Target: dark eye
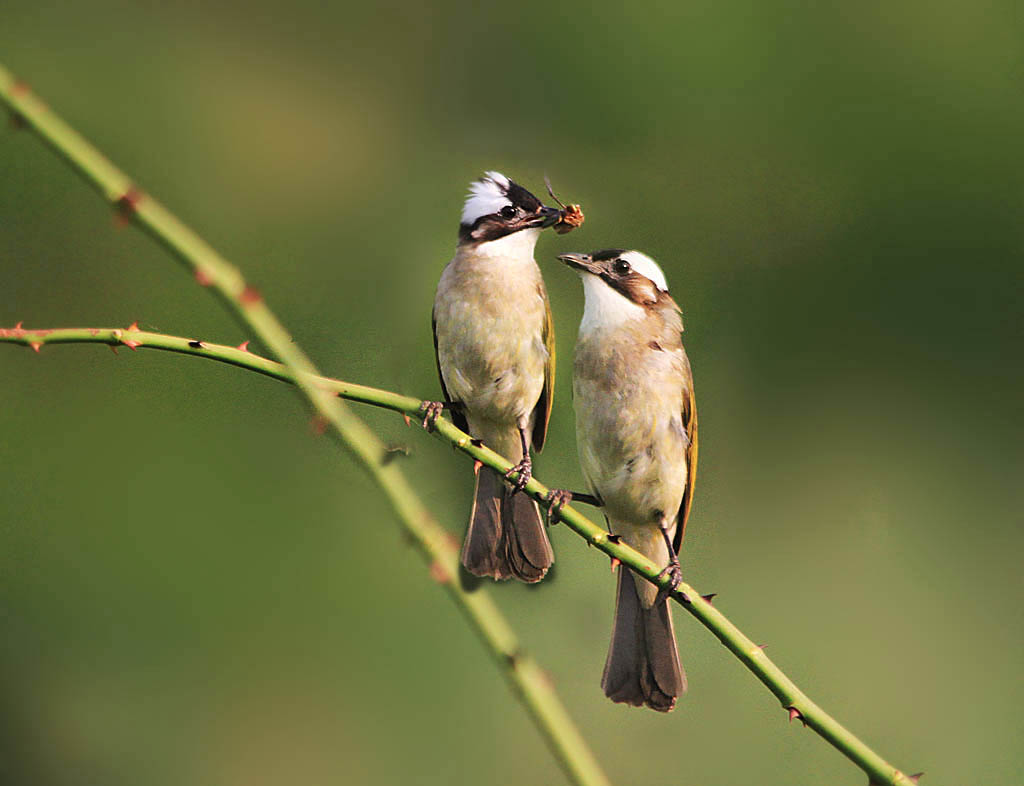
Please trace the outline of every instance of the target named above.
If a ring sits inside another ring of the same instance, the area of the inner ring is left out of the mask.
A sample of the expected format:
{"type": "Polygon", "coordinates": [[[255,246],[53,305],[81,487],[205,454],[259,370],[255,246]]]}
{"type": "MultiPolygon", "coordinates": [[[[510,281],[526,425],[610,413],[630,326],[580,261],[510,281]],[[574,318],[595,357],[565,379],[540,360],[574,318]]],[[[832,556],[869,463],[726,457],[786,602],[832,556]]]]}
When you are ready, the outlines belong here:
{"type": "Polygon", "coordinates": [[[620,276],[624,276],[629,274],[631,270],[630,264],[624,259],[615,260],[613,268],[615,273],[620,276]]]}
{"type": "Polygon", "coordinates": [[[510,220],[516,217],[517,211],[515,207],[510,205],[506,205],[501,209],[500,213],[503,218],[510,220]]]}

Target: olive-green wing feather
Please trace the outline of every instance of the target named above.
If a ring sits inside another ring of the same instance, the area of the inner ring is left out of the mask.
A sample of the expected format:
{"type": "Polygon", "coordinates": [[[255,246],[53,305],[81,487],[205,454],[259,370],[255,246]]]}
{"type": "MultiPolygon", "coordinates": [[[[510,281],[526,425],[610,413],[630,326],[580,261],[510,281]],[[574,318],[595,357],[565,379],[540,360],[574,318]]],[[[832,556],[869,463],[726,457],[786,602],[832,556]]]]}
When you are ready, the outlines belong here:
{"type": "Polygon", "coordinates": [[[683,392],[682,411],[682,420],[683,426],[689,439],[689,443],[686,450],[687,472],[687,480],[683,497],[677,517],[677,528],[673,542],[674,550],[678,553],[680,549],[687,522],[692,505],[697,471],[698,447],[698,419],[693,384],[688,361],[686,365],[687,377],[687,389],[683,392]]]}
{"type": "MultiPolygon", "coordinates": [[[[432,308],[432,330],[435,353],[435,360],[443,396],[445,402],[451,402],[451,398],[445,386],[443,374],[441,370],[438,349],[437,327],[436,314],[432,308]]],[[[450,408],[449,413],[454,424],[463,431],[468,433],[468,424],[464,415],[455,408],[450,408]]]]}
{"type": "Polygon", "coordinates": [[[542,338],[548,354],[544,377],[544,386],[534,411],[535,417],[532,436],[532,443],[535,451],[540,452],[544,445],[553,402],[556,362],[556,351],[554,330],[551,310],[544,286],[541,282],[538,286],[538,293],[543,301],[545,309],[545,316],[542,332],[542,338]]]}

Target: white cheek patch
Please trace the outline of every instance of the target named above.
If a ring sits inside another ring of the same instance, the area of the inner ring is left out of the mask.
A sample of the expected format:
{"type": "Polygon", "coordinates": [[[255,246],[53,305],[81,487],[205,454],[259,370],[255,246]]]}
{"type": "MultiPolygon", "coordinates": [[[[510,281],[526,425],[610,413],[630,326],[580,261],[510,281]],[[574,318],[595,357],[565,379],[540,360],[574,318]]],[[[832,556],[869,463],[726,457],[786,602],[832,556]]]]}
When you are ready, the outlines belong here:
{"type": "Polygon", "coordinates": [[[486,173],[484,178],[471,184],[470,189],[463,208],[461,220],[462,225],[471,226],[481,217],[497,213],[504,207],[512,204],[506,194],[509,183],[508,178],[498,172],[491,171],[486,173]]]}
{"type": "Polygon", "coordinates": [[[623,253],[620,257],[628,262],[634,271],[644,276],[654,283],[660,291],[667,292],[668,290],[667,283],[663,272],[656,262],[646,255],[638,251],[633,250],[623,253]]]}
{"type": "Polygon", "coordinates": [[[580,326],[580,335],[585,336],[596,330],[615,328],[625,322],[644,317],[645,310],[611,287],[594,274],[584,271],[580,271],[585,297],[584,311],[580,326]]]}

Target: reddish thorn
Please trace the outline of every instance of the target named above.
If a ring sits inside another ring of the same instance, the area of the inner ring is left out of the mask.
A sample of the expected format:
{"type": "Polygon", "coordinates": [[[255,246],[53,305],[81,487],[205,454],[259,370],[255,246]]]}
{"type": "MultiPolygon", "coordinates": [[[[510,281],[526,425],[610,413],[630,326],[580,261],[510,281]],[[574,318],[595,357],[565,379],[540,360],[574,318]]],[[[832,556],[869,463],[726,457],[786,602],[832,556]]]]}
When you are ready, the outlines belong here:
{"type": "Polygon", "coordinates": [[[209,286],[213,283],[211,277],[204,271],[200,268],[196,268],[194,275],[195,280],[203,287],[209,286]]]}
{"type": "Polygon", "coordinates": [[[115,220],[119,226],[123,226],[130,222],[133,215],[137,212],[138,206],[143,197],[142,192],[133,185],[116,201],[115,206],[117,213],[115,220]]]}
{"type": "Polygon", "coordinates": [[[36,353],[39,353],[41,348],[42,344],[41,342],[30,342],[29,345],[36,353]]]}
{"type": "Polygon", "coordinates": [[[703,600],[709,604],[709,605],[713,605],[713,598],[716,597],[717,593],[709,593],[709,594],[701,596],[703,600]]]}
{"type": "Polygon", "coordinates": [[[113,353],[116,355],[118,354],[117,348],[116,346],[111,344],[112,345],[108,345],[113,353]]]}
{"type": "Polygon", "coordinates": [[[921,778],[924,774],[924,771],[908,776],[915,784],[919,782],[921,778]]]}
{"type": "Polygon", "coordinates": [[[803,720],[803,717],[799,711],[795,707],[791,706],[786,709],[788,709],[789,721],[791,722],[795,719],[799,718],[799,719],[803,720]]]}
{"type": "Polygon", "coordinates": [[[480,470],[483,466],[483,462],[478,460],[474,460],[473,468],[474,476],[478,475],[480,470]]]}
{"type": "Polygon", "coordinates": [[[124,345],[129,347],[132,351],[136,351],[136,348],[141,345],[141,342],[130,340],[126,340],[122,339],[121,343],[124,345]]]}
{"type": "Polygon", "coordinates": [[[613,574],[620,565],[621,565],[621,561],[617,558],[611,556],[611,571],[613,574]]]}
{"type": "Polygon", "coordinates": [[[19,321],[14,327],[14,331],[22,331],[23,321],[19,321]]]}
{"type": "Polygon", "coordinates": [[[100,330],[98,329],[92,328],[94,329],[90,329],[90,333],[93,337],[99,334],[100,330]]]}
{"type": "Polygon", "coordinates": [[[430,574],[432,579],[441,584],[445,584],[449,582],[451,578],[448,572],[445,568],[439,561],[435,560],[430,564],[430,574]]]}
{"type": "Polygon", "coordinates": [[[760,644],[755,646],[759,649],[763,651],[767,648],[767,644],[760,644]]]}
{"type": "Polygon", "coordinates": [[[240,302],[244,305],[251,305],[261,301],[262,297],[258,289],[250,285],[247,285],[239,297],[240,302]]]}
{"type": "Polygon", "coordinates": [[[411,426],[411,421],[410,417],[406,414],[402,412],[402,416],[406,426],[408,427],[411,426]]]}
{"type": "Polygon", "coordinates": [[[129,331],[139,331],[139,327],[137,321],[135,321],[126,329],[129,331]]]}
{"type": "Polygon", "coordinates": [[[235,348],[244,352],[248,352],[249,340],[246,340],[235,348]]]}
{"type": "Polygon", "coordinates": [[[328,423],[327,419],[323,415],[317,414],[312,418],[311,427],[313,434],[317,436],[322,436],[326,431],[328,423]]]}

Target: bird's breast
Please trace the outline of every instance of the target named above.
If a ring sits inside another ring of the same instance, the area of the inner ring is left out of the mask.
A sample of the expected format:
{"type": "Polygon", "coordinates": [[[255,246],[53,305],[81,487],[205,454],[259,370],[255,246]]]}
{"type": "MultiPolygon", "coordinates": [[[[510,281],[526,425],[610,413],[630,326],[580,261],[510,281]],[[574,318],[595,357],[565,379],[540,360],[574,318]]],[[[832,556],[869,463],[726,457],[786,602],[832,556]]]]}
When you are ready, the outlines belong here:
{"type": "Polygon", "coordinates": [[[464,403],[471,414],[500,422],[514,421],[532,411],[543,389],[545,369],[549,358],[543,334],[547,310],[547,298],[536,264],[504,264],[490,259],[485,262],[456,264],[457,258],[443,273],[435,302],[434,313],[439,367],[450,397],[464,403]]]}
{"type": "Polygon", "coordinates": [[[609,518],[645,525],[676,514],[685,491],[687,476],[686,451],[688,439],[682,420],[682,396],[686,382],[677,359],[664,350],[654,350],[617,336],[598,336],[591,340],[581,339],[577,346],[574,373],[574,403],[580,459],[585,476],[604,502],[609,518]]]}

